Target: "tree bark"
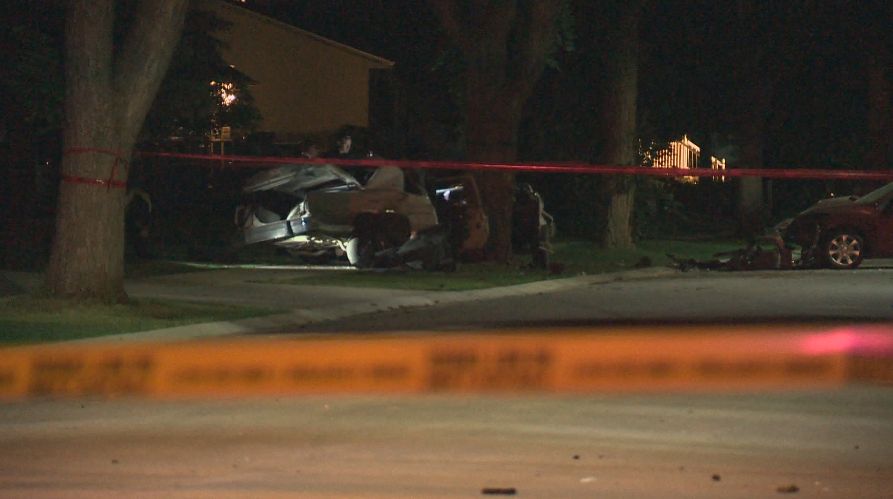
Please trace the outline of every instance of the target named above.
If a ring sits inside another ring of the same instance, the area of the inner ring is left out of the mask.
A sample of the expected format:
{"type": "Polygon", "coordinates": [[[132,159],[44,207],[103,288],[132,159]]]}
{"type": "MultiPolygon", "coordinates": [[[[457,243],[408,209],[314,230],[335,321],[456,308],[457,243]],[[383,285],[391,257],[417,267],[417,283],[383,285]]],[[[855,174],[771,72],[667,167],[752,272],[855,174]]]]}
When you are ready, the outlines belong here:
{"type": "Polygon", "coordinates": [[[127,299],[123,286],[125,190],[129,161],[136,138],[165,73],[183,26],[188,0],[144,0],[139,3],[132,27],[119,50],[113,46],[114,0],[70,0],[66,17],[66,87],[63,141],[64,145],[55,234],[46,275],[46,286],[51,295],[95,299],[105,302],[121,302],[127,299]]]}
{"type": "MultiPolygon", "coordinates": [[[[728,70],[734,77],[735,86],[741,90],[736,99],[739,109],[737,113],[737,126],[741,140],[740,166],[747,168],[762,168],[765,162],[764,151],[767,133],[769,113],[776,84],[789,69],[782,59],[786,49],[791,50],[788,37],[791,27],[784,21],[799,19],[801,5],[794,2],[765,3],[752,0],[738,0],[732,13],[734,21],[733,29],[737,29],[737,45],[733,47],[728,70]]],[[[769,215],[764,199],[763,179],[758,177],[741,177],[738,181],[738,200],[737,211],[740,235],[749,239],[761,235],[769,215]]]]}
{"type": "MultiPolygon", "coordinates": [[[[764,164],[764,148],[768,115],[772,94],[772,82],[766,79],[757,77],[748,86],[749,94],[746,100],[748,107],[741,114],[740,128],[742,142],[740,160],[746,168],[761,168],[764,164]]],[[[768,215],[764,200],[763,178],[759,177],[740,177],[738,181],[738,217],[740,234],[746,238],[751,239],[760,235],[764,229],[768,215]]]]}
{"type": "MultiPolygon", "coordinates": [[[[432,9],[437,13],[448,36],[463,52],[466,64],[465,75],[466,155],[471,161],[510,162],[517,158],[518,132],[523,107],[544,70],[547,55],[554,42],[556,20],[562,0],[474,0],[464,3],[447,0],[429,0],[432,9]]],[[[490,234],[486,250],[488,259],[507,263],[511,255],[511,223],[514,177],[511,172],[479,172],[476,176],[489,220],[490,234]]]]}
{"type": "MultiPolygon", "coordinates": [[[[607,49],[606,80],[605,94],[602,103],[601,121],[602,129],[602,150],[599,158],[605,163],[616,165],[632,165],[636,163],[637,151],[636,136],[637,118],[639,22],[643,4],[639,1],[621,1],[610,5],[617,20],[612,23],[612,35],[607,49]]],[[[602,242],[604,247],[626,249],[634,247],[632,218],[634,209],[635,179],[619,176],[610,176],[605,183],[608,200],[605,231],[602,242]]]]}

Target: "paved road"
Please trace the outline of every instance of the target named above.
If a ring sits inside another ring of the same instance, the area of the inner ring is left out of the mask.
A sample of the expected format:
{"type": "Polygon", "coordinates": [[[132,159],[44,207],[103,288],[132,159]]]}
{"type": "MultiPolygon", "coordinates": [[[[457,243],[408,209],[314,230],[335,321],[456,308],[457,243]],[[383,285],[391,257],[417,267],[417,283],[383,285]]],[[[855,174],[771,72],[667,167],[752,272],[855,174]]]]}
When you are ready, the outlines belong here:
{"type": "Polygon", "coordinates": [[[429,329],[457,330],[485,327],[495,328],[618,323],[703,323],[844,321],[848,322],[893,321],[893,267],[876,266],[845,272],[827,270],[744,272],[710,272],[702,271],[673,274],[656,279],[630,279],[608,282],[584,282],[554,290],[537,290],[532,293],[475,299],[430,307],[348,317],[341,320],[305,325],[302,331],[406,330],[429,329]]]}
{"type": "Polygon", "coordinates": [[[483,488],[515,488],[517,497],[548,498],[766,498],[787,496],[813,498],[890,498],[893,478],[893,389],[853,387],[837,391],[760,394],[553,397],[516,396],[464,397],[322,397],[165,403],[118,400],[41,401],[3,406],[0,412],[0,497],[425,497],[482,497],[483,488]]]}

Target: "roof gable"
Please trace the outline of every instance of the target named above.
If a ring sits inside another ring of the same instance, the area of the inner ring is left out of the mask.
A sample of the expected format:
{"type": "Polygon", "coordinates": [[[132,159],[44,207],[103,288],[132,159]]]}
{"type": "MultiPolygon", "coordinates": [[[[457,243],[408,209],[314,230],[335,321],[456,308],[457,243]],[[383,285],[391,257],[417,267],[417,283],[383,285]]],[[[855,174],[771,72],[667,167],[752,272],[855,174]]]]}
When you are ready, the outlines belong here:
{"type": "Polygon", "coordinates": [[[225,9],[235,16],[249,18],[267,25],[274,29],[286,32],[296,37],[306,38],[318,43],[324,44],[366,60],[372,67],[384,69],[393,67],[395,63],[387,59],[360,50],[322,36],[253,11],[233,4],[224,0],[197,0],[194,5],[225,9]]]}

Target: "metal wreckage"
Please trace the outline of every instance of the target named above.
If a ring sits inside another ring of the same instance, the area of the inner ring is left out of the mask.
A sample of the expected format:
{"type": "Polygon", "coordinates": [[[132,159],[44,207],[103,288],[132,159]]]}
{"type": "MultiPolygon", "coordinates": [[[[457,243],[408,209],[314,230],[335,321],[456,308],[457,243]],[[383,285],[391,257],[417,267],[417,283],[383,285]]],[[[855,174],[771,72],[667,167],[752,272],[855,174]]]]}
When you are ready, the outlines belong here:
{"type": "Polygon", "coordinates": [[[822,200],[792,218],[783,221],[741,249],[729,252],[718,253],[710,260],[679,259],[668,255],[680,270],[704,269],[711,270],[778,270],[808,268],[855,269],[867,258],[893,258],[893,183],[889,183],[862,196],[834,197],[822,200]]]}
{"type": "MultiPolygon", "coordinates": [[[[473,175],[466,173],[434,178],[425,183],[414,171],[406,172],[396,167],[379,167],[374,170],[365,182],[357,180],[369,172],[358,171],[353,174],[333,164],[288,164],[259,173],[248,179],[242,188],[247,200],[236,209],[235,222],[240,228],[245,244],[268,243],[284,249],[307,263],[322,263],[346,256],[350,264],[359,268],[385,268],[402,266],[428,270],[452,270],[459,259],[473,259],[481,254],[489,235],[489,225],[473,175]]],[[[536,266],[547,268],[554,228],[552,217],[544,210],[542,199],[528,184],[522,184],[516,189],[513,222],[516,246],[528,247],[536,266]]]]}

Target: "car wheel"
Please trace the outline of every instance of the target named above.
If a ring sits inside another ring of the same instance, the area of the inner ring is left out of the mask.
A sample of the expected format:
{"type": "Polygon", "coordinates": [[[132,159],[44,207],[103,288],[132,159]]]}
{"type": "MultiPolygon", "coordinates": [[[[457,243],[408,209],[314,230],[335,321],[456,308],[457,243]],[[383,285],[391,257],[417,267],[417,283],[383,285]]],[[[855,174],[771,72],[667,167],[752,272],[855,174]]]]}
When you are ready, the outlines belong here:
{"type": "Polygon", "coordinates": [[[824,240],[822,255],[827,266],[836,269],[852,269],[857,267],[862,263],[864,250],[862,237],[853,232],[842,230],[833,233],[824,240]]]}

